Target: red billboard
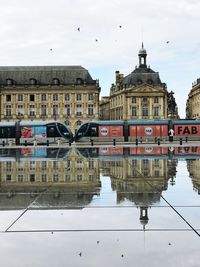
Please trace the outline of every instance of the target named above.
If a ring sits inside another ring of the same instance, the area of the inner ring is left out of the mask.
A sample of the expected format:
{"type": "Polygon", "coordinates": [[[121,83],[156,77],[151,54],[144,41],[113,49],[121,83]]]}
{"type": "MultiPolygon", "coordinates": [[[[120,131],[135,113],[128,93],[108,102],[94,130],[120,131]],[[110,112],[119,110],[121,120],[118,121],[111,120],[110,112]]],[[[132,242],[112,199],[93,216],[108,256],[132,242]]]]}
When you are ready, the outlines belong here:
{"type": "Polygon", "coordinates": [[[130,133],[130,136],[145,137],[155,137],[168,136],[168,125],[135,125],[137,126],[131,125],[129,129],[130,133]]]}
{"type": "Polygon", "coordinates": [[[200,134],[200,125],[196,125],[192,124],[194,125],[174,125],[174,135],[177,136],[199,136],[200,134]]]}
{"type": "Polygon", "coordinates": [[[115,126],[113,125],[109,126],[105,125],[106,126],[101,125],[100,127],[99,125],[99,137],[122,137],[123,135],[123,126],[117,126],[119,125],[115,126]]]}

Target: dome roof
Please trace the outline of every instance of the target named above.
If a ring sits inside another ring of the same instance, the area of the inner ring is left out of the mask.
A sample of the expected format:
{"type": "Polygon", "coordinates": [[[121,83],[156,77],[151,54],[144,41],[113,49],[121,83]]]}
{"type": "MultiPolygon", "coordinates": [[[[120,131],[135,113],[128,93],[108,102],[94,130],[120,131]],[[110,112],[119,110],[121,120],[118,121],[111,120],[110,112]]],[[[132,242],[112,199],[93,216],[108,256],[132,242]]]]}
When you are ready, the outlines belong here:
{"type": "Polygon", "coordinates": [[[147,55],[146,49],[145,49],[142,47],[139,51],[138,55],[147,55]]]}
{"type": "Polygon", "coordinates": [[[142,41],[142,47],[139,51],[138,55],[147,55],[146,49],[144,48],[143,43],[142,41]]]}

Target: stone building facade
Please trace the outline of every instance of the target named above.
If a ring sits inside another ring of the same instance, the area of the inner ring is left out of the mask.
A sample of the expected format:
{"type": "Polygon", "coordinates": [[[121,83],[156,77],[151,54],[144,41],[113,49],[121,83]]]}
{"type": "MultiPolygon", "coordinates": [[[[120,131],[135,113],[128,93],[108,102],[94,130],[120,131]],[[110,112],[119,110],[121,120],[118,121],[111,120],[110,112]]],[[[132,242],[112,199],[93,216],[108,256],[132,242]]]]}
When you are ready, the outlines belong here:
{"type": "Polygon", "coordinates": [[[98,80],[93,80],[88,71],[81,66],[17,66],[15,67],[0,67],[0,121],[36,120],[60,120],[64,122],[74,131],[84,122],[90,120],[99,120],[99,99],[100,89],[98,80]]]}
{"type": "MultiPolygon", "coordinates": [[[[159,73],[154,71],[147,65],[146,61],[147,53],[142,44],[142,48],[140,49],[138,54],[139,58],[139,66],[136,66],[135,70],[128,75],[124,77],[125,76],[118,71],[116,71],[116,77],[115,84],[112,84],[110,91],[109,102],[110,106],[109,119],[112,120],[118,120],[159,119],[178,118],[178,111],[175,99],[172,92],[168,93],[166,84],[161,82],[159,75],[159,73]]],[[[100,103],[100,117],[103,121],[108,119],[108,114],[106,119],[102,111],[105,110],[108,103],[103,100],[102,99],[100,103]]]]}
{"type": "Polygon", "coordinates": [[[200,119],[200,78],[199,78],[192,84],[192,88],[189,93],[186,105],[186,118],[189,119],[200,119]]]}

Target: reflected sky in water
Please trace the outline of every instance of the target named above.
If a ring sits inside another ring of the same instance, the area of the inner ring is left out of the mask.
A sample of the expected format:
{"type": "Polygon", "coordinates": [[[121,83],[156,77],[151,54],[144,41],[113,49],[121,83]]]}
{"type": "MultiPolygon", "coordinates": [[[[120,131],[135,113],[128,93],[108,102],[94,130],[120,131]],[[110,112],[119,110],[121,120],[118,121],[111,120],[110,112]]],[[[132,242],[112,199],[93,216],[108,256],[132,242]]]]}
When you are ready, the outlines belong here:
{"type": "Polygon", "coordinates": [[[7,266],[71,266],[195,266],[199,265],[200,229],[200,147],[158,147],[145,146],[141,147],[102,147],[78,148],[74,147],[62,148],[41,147],[37,148],[25,147],[21,149],[0,148],[0,166],[1,176],[0,199],[0,216],[1,246],[0,254],[2,263],[7,266]]]}

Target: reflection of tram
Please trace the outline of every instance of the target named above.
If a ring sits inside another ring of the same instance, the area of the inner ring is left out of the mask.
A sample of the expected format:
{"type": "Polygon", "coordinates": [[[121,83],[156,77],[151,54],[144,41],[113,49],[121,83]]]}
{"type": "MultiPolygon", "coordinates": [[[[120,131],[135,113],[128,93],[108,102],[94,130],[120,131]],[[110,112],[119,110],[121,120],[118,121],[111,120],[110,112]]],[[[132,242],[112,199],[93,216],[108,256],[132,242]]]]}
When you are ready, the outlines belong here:
{"type": "Polygon", "coordinates": [[[115,141],[146,142],[154,142],[159,139],[165,141],[169,139],[168,135],[170,129],[173,129],[174,137],[173,135],[174,140],[187,140],[200,140],[200,120],[150,120],[138,120],[134,121],[92,121],[82,124],[76,133],[75,137],[75,141],[79,142],[90,141],[91,139],[94,141],[113,141],[114,138],[115,141]]]}
{"type": "Polygon", "coordinates": [[[20,159],[20,160],[25,159],[39,160],[43,159],[47,160],[49,159],[54,160],[63,159],[67,157],[70,150],[69,148],[61,148],[57,147],[53,148],[47,147],[36,147],[38,148],[30,147],[24,147],[22,148],[0,148],[0,161],[14,161],[20,159]]]}
{"type": "Polygon", "coordinates": [[[73,135],[70,129],[63,123],[59,121],[26,121],[22,121],[20,122],[0,122],[0,144],[4,144],[8,142],[12,142],[17,145],[26,143],[31,144],[35,141],[36,139],[38,143],[49,143],[57,141],[59,139],[65,141],[72,141],[73,139],[73,135]]]}
{"type": "Polygon", "coordinates": [[[104,158],[114,159],[115,158],[126,157],[149,158],[147,157],[163,159],[164,158],[173,158],[171,157],[178,158],[187,158],[185,159],[194,158],[200,158],[200,146],[188,146],[170,147],[164,146],[166,147],[158,146],[153,146],[147,145],[149,146],[125,147],[110,147],[106,146],[106,147],[103,146],[99,148],[78,148],[79,153],[84,157],[89,158],[94,158],[98,157],[103,159],[104,158]]]}

